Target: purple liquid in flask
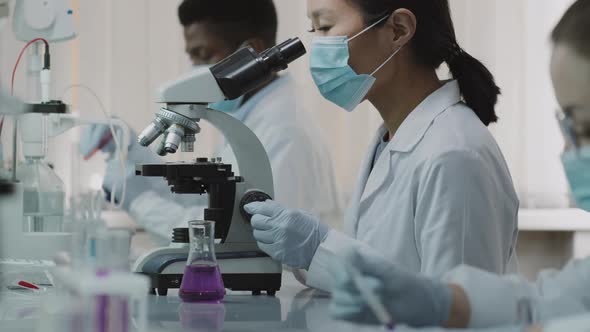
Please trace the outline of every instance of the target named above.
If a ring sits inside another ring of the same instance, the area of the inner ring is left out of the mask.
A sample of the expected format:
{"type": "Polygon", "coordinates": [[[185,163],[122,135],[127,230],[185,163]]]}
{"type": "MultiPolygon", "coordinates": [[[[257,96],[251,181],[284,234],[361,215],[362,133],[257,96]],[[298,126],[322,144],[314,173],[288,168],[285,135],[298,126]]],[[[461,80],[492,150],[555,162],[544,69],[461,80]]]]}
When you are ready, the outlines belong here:
{"type": "Polygon", "coordinates": [[[180,298],[185,302],[219,302],[225,297],[225,290],[221,274],[216,260],[214,248],[214,222],[206,221],[190,221],[189,225],[190,251],[182,281],[179,293],[180,298]]]}

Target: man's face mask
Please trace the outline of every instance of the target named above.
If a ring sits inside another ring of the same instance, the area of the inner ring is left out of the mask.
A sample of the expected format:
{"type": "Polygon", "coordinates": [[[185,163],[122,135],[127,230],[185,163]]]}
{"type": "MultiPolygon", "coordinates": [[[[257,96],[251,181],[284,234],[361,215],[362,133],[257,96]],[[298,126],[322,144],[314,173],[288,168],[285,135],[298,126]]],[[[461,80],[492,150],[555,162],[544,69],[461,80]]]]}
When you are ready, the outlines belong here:
{"type": "Polygon", "coordinates": [[[577,207],[590,212],[590,147],[580,147],[578,136],[575,131],[573,118],[560,110],[557,115],[558,121],[562,132],[570,149],[562,155],[562,162],[568,181],[573,199],[574,199],[577,207]]]}

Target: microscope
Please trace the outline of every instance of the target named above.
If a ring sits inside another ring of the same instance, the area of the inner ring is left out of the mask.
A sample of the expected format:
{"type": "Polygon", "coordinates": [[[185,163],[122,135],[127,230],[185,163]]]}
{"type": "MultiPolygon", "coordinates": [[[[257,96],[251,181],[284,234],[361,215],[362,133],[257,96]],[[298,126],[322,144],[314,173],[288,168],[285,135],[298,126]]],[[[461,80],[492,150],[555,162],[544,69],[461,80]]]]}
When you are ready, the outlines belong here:
{"type": "MultiPolygon", "coordinates": [[[[144,146],[152,144],[159,136],[163,136],[157,150],[159,154],[175,153],[179,148],[184,152],[194,152],[195,135],[200,132],[199,120],[206,120],[220,131],[225,137],[235,154],[240,174],[236,175],[230,164],[224,164],[220,158],[197,158],[189,162],[137,165],[136,172],[137,176],[162,177],[166,179],[172,192],[179,194],[208,194],[209,205],[204,211],[204,220],[215,221],[215,250],[225,287],[237,291],[250,291],[257,296],[263,291],[272,296],[281,288],[282,266],[259,249],[254,238],[249,216],[242,207],[248,203],[270,199],[274,196],[272,170],[266,151],[256,135],[242,122],[225,113],[207,108],[208,104],[227,99],[231,100],[250,93],[272,79],[276,73],[287,68],[289,64],[307,52],[298,37],[284,42],[259,54],[250,47],[243,48],[211,68],[197,69],[174,81],[163,85],[159,92],[158,101],[166,105],[156,114],[155,120],[138,136],[139,143],[144,146]]],[[[168,289],[180,287],[189,249],[188,228],[175,229],[172,235],[173,241],[169,247],[156,249],[145,254],[136,261],[133,270],[151,278],[153,294],[166,295],[168,289]]]]}

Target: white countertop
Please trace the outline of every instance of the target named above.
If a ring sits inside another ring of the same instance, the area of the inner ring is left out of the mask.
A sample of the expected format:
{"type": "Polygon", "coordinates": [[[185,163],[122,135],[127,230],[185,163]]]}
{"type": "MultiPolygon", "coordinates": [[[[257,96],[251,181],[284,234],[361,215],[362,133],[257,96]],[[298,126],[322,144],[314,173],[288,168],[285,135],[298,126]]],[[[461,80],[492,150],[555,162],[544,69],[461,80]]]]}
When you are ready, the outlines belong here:
{"type": "Polygon", "coordinates": [[[573,232],[590,232],[590,213],[579,209],[522,209],[519,213],[519,230],[524,231],[573,232]]]}
{"type": "MultiPolygon", "coordinates": [[[[240,293],[228,292],[222,303],[218,304],[196,303],[182,303],[174,291],[165,297],[150,296],[148,314],[148,332],[219,331],[250,331],[254,332],[267,331],[312,331],[323,332],[327,331],[350,332],[374,332],[385,331],[381,326],[361,326],[334,320],[330,317],[329,306],[330,296],[326,293],[306,288],[297,282],[290,272],[285,271],[283,275],[283,286],[276,296],[253,296],[248,293],[240,293]]],[[[40,325],[39,314],[39,303],[12,296],[3,296],[0,292],[0,331],[21,332],[45,332],[45,330],[35,330],[40,325]]],[[[437,328],[433,329],[418,330],[397,326],[395,332],[441,332],[446,330],[437,328]]]]}

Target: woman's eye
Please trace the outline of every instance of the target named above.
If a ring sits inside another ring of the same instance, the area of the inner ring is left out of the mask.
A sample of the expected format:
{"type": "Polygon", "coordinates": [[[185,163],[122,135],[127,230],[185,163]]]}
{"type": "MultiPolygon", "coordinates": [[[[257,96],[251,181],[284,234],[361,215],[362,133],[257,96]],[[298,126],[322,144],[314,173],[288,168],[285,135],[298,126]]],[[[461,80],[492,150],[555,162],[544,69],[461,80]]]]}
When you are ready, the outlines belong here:
{"type": "Polygon", "coordinates": [[[331,30],[332,27],[323,26],[318,28],[317,29],[313,27],[308,30],[308,32],[312,33],[319,32],[317,31],[325,33],[331,30]]]}

